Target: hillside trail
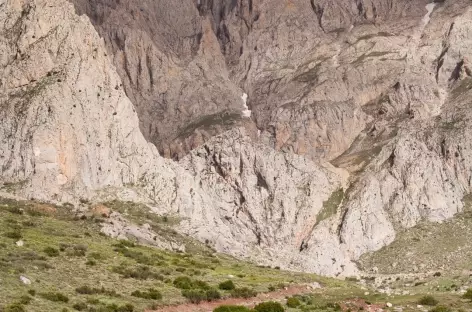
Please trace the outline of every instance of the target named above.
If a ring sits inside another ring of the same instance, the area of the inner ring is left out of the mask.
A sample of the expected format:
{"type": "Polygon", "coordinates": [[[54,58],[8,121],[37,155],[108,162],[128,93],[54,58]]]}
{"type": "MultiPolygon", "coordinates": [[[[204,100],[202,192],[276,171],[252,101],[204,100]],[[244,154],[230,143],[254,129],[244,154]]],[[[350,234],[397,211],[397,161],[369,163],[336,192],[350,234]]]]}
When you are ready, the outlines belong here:
{"type": "Polygon", "coordinates": [[[209,302],[204,302],[197,304],[193,304],[189,303],[171,306],[162,307],[156,310],[146,310],[146,312],[154,312],[152,311],[161,312],[212,312],[217,307],[224,305],[242,305],[251,308],[260,303],[266,301],[273,301],[282,302],[287,296],[299,295],[313,292],[313,289],[308,285],[299,285],[295,286],[291,286],[272,292],[258,294],[256,297],[247,299],[241,298],[227,298],[220,300],[209,302]]]}

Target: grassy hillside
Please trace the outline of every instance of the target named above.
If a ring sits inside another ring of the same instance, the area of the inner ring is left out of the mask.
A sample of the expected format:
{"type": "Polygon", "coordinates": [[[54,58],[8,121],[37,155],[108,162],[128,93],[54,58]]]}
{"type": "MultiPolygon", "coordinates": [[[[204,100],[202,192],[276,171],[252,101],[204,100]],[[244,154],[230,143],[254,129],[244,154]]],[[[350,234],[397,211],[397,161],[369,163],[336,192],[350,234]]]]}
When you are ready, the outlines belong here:
{"type": "MultiPolygon", "coordinates": [[[[303,293],[287,301],[282,297],[280,301],[288,312],[311,311],[368,311],[379,308],[385,308],[387,302],[392,302],[395,307],[402,307],[404,311],[417,311],[417,303],[424,294],[432,293],[430,286],[419,283],[415,285],[417,291],[393,296],[378,293],[362,285],[360,281],[353,279],[345,281],[320,277],[315,275],[283,271],[275,268],[261,267],[216,253],[206,246],[186,237],[176,237],[187,244],[187,253],[173,252],[140,245],[130,240],[118,240],[107,237],[100,232],[102,222],[110,222],[101,217],[85,216],[74,212],[71,206],[61,207],[32,202],[20,202],[0,198],[0,311],[6,312],[31,311],[37,312],[56,311],[93,311],[116,312],[141,311],[188,302],[215,300],[219,298],[248,298],[249,302],[256,293],[273,292],[290,285],[298,285],[303,293]],[[309,290],[306,286],[319,283],[322,288],[309,290]]],[[[160,217],[143,214],[143,207],[114,202],[106,204],[115,211],[120,211],[138,223],[142,217],[161,229],[161,236],[172,236],[172,231],[160,225],[160,217]]],[[[442,303],[454,309],[472,308],[471,304],[457,292],[453,293],[445,286],[433,291],[433,295],[442,303]]],[[[406,288],[403,281],[385,277],[393,287],[406,288]]],[[[450,281],[443,277],[434,277],[440,284],[450,281]]],[[[433,310],[425,307],[424,311],[433,310]]]]}
{"type": "MultiPolygon", "coordinates": [[[[141,311],[146,307],[177,303],[187,301],[182,295],[182,285],[175,285],[176,279],[196,285],[203,290],[218,288],[218,284],[227,280],[232,280],[237,288],[247,288],[256,292],[264,292],[282,287],[291,283],[299,284],[317,282],[334,286],[342,286],[341,282],[325,279],[312,275],[287,272],[276,269],[258,267],[252,264],[239,261],[227,256],[214,253],[210,249],[200,248],[200,253],[178,253],[137,245],[130,241],[121,241],[109,238],[100,233],[101,218],[76,216],[70,207],[58,207],[30,202],[22,202],[0,199],[0,306],[6,311],[14,311],[13,306],[21,304],[28,311],[63,311],[87,306],[84,310],[94,311],[109,306],[122,307],[123,312],[127,303],[134,306],[135,311],[141,311]],[[21,275],[31,281],[31,285],[25,285],[20,279],[21,275]],[[24,243],[20,248],[16,243],[20,241],[24,243]]],[[[233,291],[229,290],[218,290],[222,296],[231,296],[233,291]]]]}

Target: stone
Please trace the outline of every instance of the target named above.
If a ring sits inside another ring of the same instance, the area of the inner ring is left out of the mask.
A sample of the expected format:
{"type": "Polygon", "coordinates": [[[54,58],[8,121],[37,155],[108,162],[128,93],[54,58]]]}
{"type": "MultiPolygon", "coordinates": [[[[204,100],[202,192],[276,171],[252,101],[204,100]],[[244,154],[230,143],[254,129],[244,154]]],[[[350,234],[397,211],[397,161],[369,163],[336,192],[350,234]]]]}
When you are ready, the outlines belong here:
{"type": "Polygon", "coordinates": [[[91,209],[92,214],[97,217],[102,217],[109,218],[111,213],[111,209],[110,209],[104,205],[100,204],[96,204],[98,205],[94,205],[91,209]]]}
{"type": "Polygon", "coordinates": [[[31,285],[31,280],[24,276],[20,276],[20,280],[23,284],[27,285],[31,285]]]}

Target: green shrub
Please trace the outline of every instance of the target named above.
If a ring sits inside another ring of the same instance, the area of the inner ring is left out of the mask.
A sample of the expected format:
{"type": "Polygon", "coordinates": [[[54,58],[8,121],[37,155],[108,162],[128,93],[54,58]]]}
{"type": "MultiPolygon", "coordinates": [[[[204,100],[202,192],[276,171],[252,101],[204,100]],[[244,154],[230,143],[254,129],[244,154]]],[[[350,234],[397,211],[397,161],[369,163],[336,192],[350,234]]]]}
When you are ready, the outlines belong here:
{"type": "Polygon", "coordinates": [[[76,287],[76,292],[79,294],[86,295],[90,295],[97,294],[106,295],[112,297],[119,297],[120,295],[114,290],[108,290],[103,287],[101,288],[95,288],[85,285],[77,288],[76,287]]]}
{"type": "Polygon", "coordinates": [[[23,213],[23,209],[22,209],[18,207],[10,207],[6,208],[7,211],[13,214],[15,214],[22,215],[23,213]]]}
{"type": "Polygon", "coordinates": [[[89,257],[96,260],[100,260],[104,258],[103,257],[100,253],[96,252],[91,252],[89,255],[89,257]]]}
{"type": "Polygon", "coordinates": [[[96,305],[100,303],[100,300],[96,298],[87,298],[86,301],[88,304],[96,305]]]}
{"type": "Polygon", "coordinates": [[[212,301],[221,299],[221,295],[219,291],[215,289],[208,289],[210,290],[206,290],[205,295],[206,293],[206,300],[208,301],[212,301]]]}
{"type": "Polygon", "coordinates": [[[120,241],[116,244],[114,244],[114,246],[120,248],[124,247],[131,248],[136,247],[136,244],[134,242],[127,240],[118,240],[120,241]]]}
{"type": "Polygon", "coordinates": [[[254,309],[257,312],[284,312],[285,310],[281,304],[277,302],[274,302],[270,301],[268,302],[264,302],[257,305],[254,309]]]}
{"type": "Polygon", "coordinates": [[[472,288],[468,288],[470,289],[467,289],[466,293],[462,296],[463,298],[472,300],[472,288]]]}
{"type": "Polygon", "coordinates": [[[86,303],[82,302],[78,303],[76,303],[71,307],[74,307],[72,308],[78,311],[83,311],[87,309],[88,307],[88,305],[86,303]]]}
{"type": "Polygon", "coordinates": [[[88,246],[82,245],[75,245],[71,247],[73,248],[68,248],[66,251],[67,256],[74,257],[83,257],[86,255],[87,247],[88,246]]]}
{"type": "Polygon", "coordinates": [[[236,288],[234,282],[231,280],[226,280],[228,281],[221,282],[218,286],[219,289],[224,290],[234,290],[236,288]]]}
{"type": "Polygon", "coordinates": [[[434,306],[438,304],[438,300],[436,300],[433,296],[429,295],[421,298],[418,302],[419,304],[423,305],[434,306]]]}
{"type": "Polygon", "coordinates": [[[242,287],[244,288],[235,288],[231,293],[231,297],[236,298],[243,298],[248,299],[257,296],[257,292],[256,292],[253,290],[246,287],[242,287]]]}
{"type": "Polygon", "coordinates": [[[85,264],[88,266],[94,266],[98,263],[96,261],[92,259],[88,259],[85,264]]]}
{"type": "Polygon", "coordinates": [[[63,302],[67,303],[69,300],[69,298],[65,295],[59,292],[55,293],[49,292],[51,293],[41,293],[40,296],[47,300],[55,302],[63,302]]]}
{"type": "Polygon", "coordinates": [[[93,308],[89,308],[89,311],[92,312],[132,312],[134,311],[134,307],[133,305],[128,303],[122,306],[118,306],[117,304],[110,304],[105,307],[101,307],[98,309],[93,308]]]}
{"type": "Polygon", "coordinates": [[[188,289],[186,290],[193,288],[192,285],[192,281],[189,277],[185,276],[182,276],[175,278],[173,284],[176,288],[183,289],[188,289]]]}
{"type": "Polygon", "coordinates": [[[30,296],[35,296],[36,295],[36,291],[33,289],[29,289],[28,292],[28,294],[32,295],[30,296]]]}
{"type": "Polygon", "coordinates": [[[186,276],[180,276],[175,279],[173,283],[176,288],[183,289],[196,289],[207,290],[211,289],[210,285],[207,283],[203,281],[199,280],[193,280],[186,276]]]}
{"type": "Polygon", "coordinates": [[[431,312],[452,312],[452,310],[448,307],[441,305],[440,306],[434,307],[434,308],[429,311],[431,312]]]}
{"type": "Polygon", "coordinates": [[[142,292],[138,290],[135,291],[131,293],[131,297],[132,296],[140,298],[149,299],[158,300],[162,299],[162,294],[157,290],[153,288],[151,288],[146,291],[147,292],[142,292]]]}
{"type": "Polygon", "coordinates": [[[128,303],[129,304],[126,304],[122,306],[118,307],[119,308],[115,311],[118,312],[132,312],[134,311],[134,307],[133,305],[128,303]]]}
{"type": "Polygon", "coordinates": [[[120,253],[124,256],[128,258],[134,259],[137,262],[141,264],[148,265],[153,265],[155,262],[151,257],[147,256],[141,252],[134,250],[128,248],[130,247],[118,246],[113,250],[120,253]]]}
{"type": "Polygon", "coordinates": [[[20,297],[19,302],[20,304],[27,305],[32,301],[32,298],[31,297],[27,295],[24,295],[20,297]]]}
{"type": "Polygon", "coordinates": [[[19,303],[13,303],[6,307],[3,311],[6,312],[26,312],[26,311],[23,305],[19,303]]]}
{"type": "Polygon", "coordinates": [[[43,252],[50,257],[56,257],[60,255],[59,250],[53,247],[47,247],[43,249],[43,252]]]}
{"type": "Polygon", "coordinates": [[[192,303],[198,304],[199,303],[206,300],[207,297],[206,296],[205,292],[201,290],[189,289],[185,289],[183,290],[182,291],[182,296],[186,298],[192,303]]]}
{"type": "Polygon", "coordinates": [[[22,238],[22,235],[20,231],[18,230],[15,231],[4,233],[4,236],[11,239],[18,240],[22,238]]]}
{"type": "Polygon", "coordinates": [[[248,312],[252,311],[248,308],[243,306],[227,305],[222,305],[224,306],[217,307],[217,308],[212,311],[214,312],[248,312]]]}
{"type": "Polygon", "coordinates": [[[286,305],[290,308],[296,308],[300,306],[301,304],[300,300],[298,298],[294,297],[291,297],[287,299],[287,301],[286,305]]]}
{"type": "Polygon", "coordinates": [[[207,290],[211,289],[210,285],[207,283],[203,281],[199,280],[194,280],[192,284],[193,287],[192,288],[202,289],[203,290],[207,290]]]}
{"type": "Polygon", "coordinates": [[[121,265],[123,266],[115,267],[113,270],[114,272],[119,274],[123,276],[125,278],[132,278],[142,280],[153,279],[160,280],[164,280],[164,277],[147,266],[138,266],[134,268],[129,268],[125,266],[121,265]]]}
{"type": "Polygon", "coordinates": [[[88,295],[95,294],[97,293],[96,289],[88,286],[82,286],[75,289],[78,294],[86,294],[88,295]]]}

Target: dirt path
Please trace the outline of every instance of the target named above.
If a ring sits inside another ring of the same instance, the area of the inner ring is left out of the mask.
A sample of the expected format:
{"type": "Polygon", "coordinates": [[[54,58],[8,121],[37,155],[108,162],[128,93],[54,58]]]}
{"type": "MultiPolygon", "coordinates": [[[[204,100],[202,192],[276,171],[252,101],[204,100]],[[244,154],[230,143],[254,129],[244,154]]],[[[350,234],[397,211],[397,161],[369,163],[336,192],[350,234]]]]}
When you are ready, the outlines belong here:
{"type": "MultiPolygon", "coordinates": [[[[252,307],[259,303],[266,301],[284,301],[285,297],[300,294],[310,293],[314,291],[307,285],[301,285],[297,286],[291,286],[277,291],[260,294],[256,297],[248,299],[238,298],[231,298],[210,302],[203,302],[199,304],[183,304],[179,305],[162,307],[154,311],[165,312],[212,312],[217,307],[221,305],[241,305],[249,307],[252,307]]],[[[151,310],[147,310],[146,312],[151,312],[151,310]]]]}

